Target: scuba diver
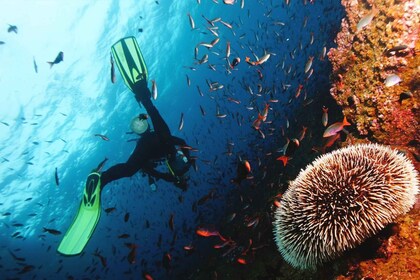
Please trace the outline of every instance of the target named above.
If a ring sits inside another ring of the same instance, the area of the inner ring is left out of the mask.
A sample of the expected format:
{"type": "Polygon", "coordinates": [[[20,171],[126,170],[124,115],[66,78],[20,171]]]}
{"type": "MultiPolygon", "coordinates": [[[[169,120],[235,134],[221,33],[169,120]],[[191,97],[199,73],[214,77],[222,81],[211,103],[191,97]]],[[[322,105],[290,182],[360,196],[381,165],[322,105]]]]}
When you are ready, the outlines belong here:
{"type": "Polygon", "coordinates": [[[109,183],[124,177],[131,177],[140,170],[149,177],[149,185],[153,186],[156,179],[162,179],[169,182],[173,182],[175,186],[185,191],[187,187],[186,173],[189,169],[192,162],[190,158],[188,147],[185,140],[171,135],[169,128],[151,100],[151,93],[147,85],[148,75],[146,66],[135,37],[126,37],[115,43],[111,48],[113,56],[126,85],[135,95],[136,100],[146,109],[147,114],[141,114],[133,119],[131,123],[131,129],[141,136],[134,150],[126,163],[117,164],[100,173],[107,159],[103,161],[88,175],[82,200],[76,217],[66,233],[57,250],[60,253],[67,256],[80,254],[88,242],[95,229],[101,213],[100,198],[102,189],[109,183]],[[163,159],[169,171],[166,173],[160,172],[155,169],[163,159]],[[153,132],[149,126],[148,121],[149,116],[153,125],[153,132]]]}
{"type": "Polygon", "coordinates": [[[134,84],[132,88],[137,101],[143,105],[146,110],[148,115],[142,114],[132,120],[131,125],[131,129],[136,133],[141,135],[133,152],[126,163],[118,164],[101,173],[101,189],[110,182],[125,177],[130,177],[139,171],[141,171],[149,176],[149,185],[154,184],[154,179],[162,179],[169,182],[173,182],[175,186],[185,191],[187,187],[186,179],[184,175],[189,169],[191,165],[189,153],[186,143],[183,139],[172,136],[168,127],[151,100],[151,93],[147,86],[145,75],[143,75],[142,79],[134,84]],[[156,170],[157,161],[164,159],[169,171],[168,173],[163,173],[156,170]],[[154,132],[150,129],[147,121],[149,116],[153,124],[154,132]],[[178,151],[175,146],[179,147],[178,151]]]}

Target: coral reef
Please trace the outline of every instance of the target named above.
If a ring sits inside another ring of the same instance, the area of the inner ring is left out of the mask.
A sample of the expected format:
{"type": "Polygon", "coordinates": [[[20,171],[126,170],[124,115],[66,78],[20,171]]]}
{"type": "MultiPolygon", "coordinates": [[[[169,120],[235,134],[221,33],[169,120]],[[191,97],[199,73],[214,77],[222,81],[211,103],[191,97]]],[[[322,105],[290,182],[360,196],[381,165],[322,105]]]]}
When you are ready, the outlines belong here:
{"type": "Polygon", "coordinates": [[[337,47],[329,50],[328,56],[333,68],[333,72],[331,76],[332,86],[330,93],[343,108],[343,112],[356,127],[358,137],[367,137],[372,141],[404,148],[419,155],[418,145],[411,145],[416,147],[404,147],[410,142],[418,143],[420,137],[417,129],[419,121],[419,70],[420,60],[416,52],[420,47],[418,39],[420,7],[414,0],[407,0],[397,1],[391,0],[375,1],[341,0],[346,12],[346,16],[342,21],[342,28],[336,38],[337,47]],[[386,78],[392,74],[397,75],[402,81],[391,86],[384,85],[386,78]],[[363,28],[357,32],[357,26],[359,22],[372,12],[373,20],[363,28]]]}
{"type": "Polygon", "coordinates": [[[374,144],[361,144],[340,149],[320,157],[299,174],[282,197],[281,206],[275,211],[274,234],[277,245],[285,260],[295,267],[302,268],[314,268],[341,255],[346,251],[359,245],[368,238],[376,234],[400,215],[407,213],[414,204],[419,186],[418,175],[413,165],[407,157],[386,146],[374,144]]]}

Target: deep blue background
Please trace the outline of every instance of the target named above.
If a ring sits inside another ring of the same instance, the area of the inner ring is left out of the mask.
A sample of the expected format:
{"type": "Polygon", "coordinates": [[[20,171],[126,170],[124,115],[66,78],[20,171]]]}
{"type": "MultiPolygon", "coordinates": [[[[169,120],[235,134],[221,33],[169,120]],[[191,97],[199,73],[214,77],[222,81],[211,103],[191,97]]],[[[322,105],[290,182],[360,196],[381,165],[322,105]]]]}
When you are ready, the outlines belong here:
{"type": "MultiPolygon", "coordinates": [[[[185,277],[207,266],[209,255],[224,255],[211,248],[216,242],[213,237],[206,239],[196,235],[195,230],[198,226],[211,227],[228,236],[233,231],[225,220],[229,214],[236,213],[236,231],[250,231],[243,224],[252,216],[264,220],[265,232],[270,231],[269,195],[284,191],[288,181],[315,156],[309,153],[313,146],[320,146],[322,104],[330,108],[330,120],[340,119],[329,97],[329,62],[318,58],[323,48],[334,48],[334,39],[339,29],[343,11],[338,1],[294,1],[288,6],[282,1],[245,1],[245,9],[240,9],[240,1],[232,6],[206,1],[183,1],[102,1],[96,1],[88,5],[80,1],[59,5],[51,1],[41,1],[30,5],[24,1],[4,7],[0,40],[5,42],[0,48],[0,82],[3,101],[0,114],[1,173],[0,178],[0,275],[7,278],[63,278],[138,279],[146,271],[156,279],[164,279],[185,277]],[[116,85],[110,82],[109,47],[118,39],[133,34],[138,40],[149,69],[149,78],[157,81],[159,96],[155,103],[175,135],[186,139],[187,143],[197,149],[197,170],[190,170],[189,191],[183,192],[168,183],[158,180],[155,193],[148,186],[147,179],[140,174],[108,184],[102,195],[102,208],[116,207],[110,215],[104,212],[93,237],[80,257],[64,257],[56,253],[56,248],[76,213],[87,174],[105,157],[109,158],[105,168],[126,160],[135,146],[133,134],[127,134],[132,117],[142,111],[124,85],[118,72],[116,85]],[[298,136],[303,126],[309,127],[299,151],[285,170],[276,159],[287,140],[298,136]],[[234,27],[230,29],[215,21],[220,40],[211,50],[198,45],[198,59],[208,53],[209,62],[199,66],[194,58],[194,48],[201,42],[209,43],[216,38],[208,29],[209,25],[202,15],[209,19],[220,18],[234,27]],[[229,181],[236,176],[236,167],[239,157],[250,161],[253,177],[238,187],[229,181]],[[265,138],[250,126],[269,99],[277,99],[277,103],[271,102],[267,120],[261,128],[265,138]],[[242,59],[236,70],[227,71],[225,50],[228,40],[231,44],[231,60],[236,56],[242,59]],[[245,61],[245,57],[262,57],[266,51],[272,55],[264,65],[251,67],[245,61]],[[129,264],[127,256],[131,250],[124,243],[133,243],[138,246],[135,264],[129,264]],[[50,69],[45,62],[53,60],[59,51],[64,51],[64,61],[50,69]],[[309,56],[313,56],[313,75],[307,80],[304,68],[309,56]],[[172,257],[170,273],[162,267],[162,258],[168,252],[172,257]],[[223,84],[223,90],[210,91],[206,81],[223,84]],[[60,230],[62,235],[57,236],[42,232],[43,227],[60,230]],[[199,206],[196,201],[213,191],[213,197],[199,206]],[[7,32],[8,24],[16,24],[20,30],[17,34],[7,32]],[[110,139],[108,143],[92,135],[96,133],[106,134],[110,139]],[[107,259],[107,266],[103,268],[95,250],[107,259]],[[194,18],[196,29],[191,31],[187,13],[194,18]],[[175,232],[169,229],[168,220],[174,214],[175,232]],[[196,248],[188,255],[182,247],[191,244],[196,248]],[[57,167],[61,185],[55,186],[54,175],[57,167]],[[184,114],[184,128],[178,131],[181,112],[184,114]],[[295,99],[296,88],[303,84],[301,95],[295,99]],[[216,118],[217,107],[226,118],[216,118]],[[124,233],[131,235],[126,240],[117,237],[124,233]],[[126,213],[130,214],[129,222],[123,222],[126,213]],[[33,67],[34,58],[38,66],[38,74],[33,67]],[[232,103],[228,98],[239,100],[240,104],[232,103]],[[263,78],[259,79],[257,69],[262,72],[263,78]],[[207,112],[203,117],[199,105],[207,112]],[[258,94],[258,84],[262,86],[262,92],[258,94]],[[192,84],[187,86],[187,75],[192,84]],[[310,44],[312,33],[315,40],[310,44]],[[217,71],[209,68],[211,63],[217,71]]],[[[274,246],[270,239],[259,243],[274,246]]]]}

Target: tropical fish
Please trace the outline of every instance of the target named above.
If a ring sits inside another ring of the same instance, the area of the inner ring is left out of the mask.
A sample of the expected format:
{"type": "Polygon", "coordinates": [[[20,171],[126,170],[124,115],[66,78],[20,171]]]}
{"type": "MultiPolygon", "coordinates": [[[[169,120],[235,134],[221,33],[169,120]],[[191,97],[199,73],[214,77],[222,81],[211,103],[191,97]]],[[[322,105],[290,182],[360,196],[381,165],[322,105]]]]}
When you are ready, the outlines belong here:
{"type": "Polygon", "coordinates": [[[113,58],[111,53],[110,57],[111,69],[111,82],[114,83],[116,82],[116,79],[115,70],[113,58]]]}
{"type": "Polygon", "coordinates": [[[323,126],[326,127],[328,123],[328,108],[324,106],[323,105],[322,111],[323,109],[322,122],[323,126]]]}
{"type": "Polygon", "coordinates": [[[262,116],[262,121],[263,121],[265,122],[267,118],[270,105],[267,103],[265,106],[265,107],[261,116],[262,116]]]}
{"type": "Polygon", "coordinates": [[[230,29],[232,29],[233,28],[231,24],[227,23],[222,20],[220,22],[225,26],[230,29]]]}
{"type": "Polygon", "coordinates": [[[243,265],[247,264],[247,262],[244,258],[240,257],[241,258],[237,258],[237,262],[241,264],[245,264],[243,265]]]}
{"type": "Polygon", "coordinates": [[[193,31],[195,28],[195,24],[193,19],[190,13],[186,14],[188,15],[191,28],[193,31]]]}
{"type": "Polygon", "coordinates": [[[184,124],[184,115],[185,114],[181,113],[180,121],[179,124],[178,129],[180,132],[183,128],[184,124]]]}
{"type": "Polygon", "coordinates": [[[384,83],[386,87],[390,87],[395,85],[402,81],[400,77],[399,76],[395,74],[390,74],[392,75],[388,75],[385,80],[384,83]]]}
{"type": "Polygon", "coordinates": [[[62,51],[60,52],[59,53],[53,62],[48,62],[46,63],[50,64],[50,68],[55,64],[57,64],[61,62],[62,60],[63,62],[63,58],[64,54],[62,51]]]}
{"type": "Polygon", "coordinates": [[[387,55],[394,55],[394,54],[407,49],[409,47],[406,45],[398,45],[396,46],[395,46],[389,49],[386,49],[384,53],[387,55]]]}
{"type": "Polygon", "coordinates": [[[199,105],[202,116],[205,116],[206,114],[202,106],[200,105],[199,105]]]}
{"type": "Polygon", "coordinates": [[[320,54],[320,60],[324,60],[326,55],[326,47],[324,46],[320,54]]]}
{"type": "Polygon", "coordinates": [[[43,232],[47,232],[54,235],[60,235],[61,233],[60,231],[53,229],[51,229],[43,227],[43,232]]]}
{"type": "Polygon", "coordinates": [[[284,166],[286,166],[288,162],[292,157],[296,151],[299,146],[300,145],[299,140],[294,138],[295,139],[289,140],[289,138],[286,144],[283,148],[283,155],[277,158],[276,160],[278,160],[282,161],[284,166]]]}
{"type": "Polygon", "coordinates": [[[237,165],[237,173],[236,178],[232,179],[232,182],[237,184],[240,185],[243,180],[247,178],[251,171],[251,167],[249,161],[245,160],[239,160],[238,164],[237,165]]]}
{"type": "Polygon", "coordinates": [[[59,186],[59,180],[57,168],[55,168],[55,181],[57,186],[59,186]]]}
{"type": "Polygon", "coordinates": [[[107,265],[107,263],[106,258],[101,255],[100,254],[98,250],[96,250],[93,255],[98,257],[100,260],[103,267],[106,267],[107,265]]]}
{"type": "Polygon", "coordinates": [[[124,217],[124,222],[128,222],[130,216],[131,215],[127,212],[124,217]]]}
{"type": "Polygon", "coordinates": [[[94,136],[98,136],[99,137],[103,140],[105,141],[109,141],[110,140],[107,136],[100,134],[94,134],[94,136]]]}
{"type": "Polygon", "coordinates": [[[258,114],[257,120],[256,118],[252,124],[252,127],[257,130],[260,130],[260,127],[263,120],[263,116],[260,114],[258,114]]]}
{"type": "Polygon", "coordinates": [[[371,23],[372,20],[375,15],[376,15],[377,11],[374,7],[371,12],[366,15],[362,18],[360,20],[357,25],[357,32],[358,32],[371,23]]]}
{"type": "Polygon", "coordinates": [[[18,29],[17,26],[13,25],[10,25],[10,23],[7,31],[10,32],[8,33],[13,32],[17,34],[18,33],[18,29]]]}
{"type": "Polygon", "coordinates": [[[134,264],[136,261],[136,253],[137,245],[133,243],[126,243],[126,246],[132,250],[128,253],[127,259],[130,264],[134,264]]]}
{"type": "Polygon", "coordinates": [[[218,236],[222,241],[226,241],[227,240],[223,237],[221,235],[218,231],[214,230],[204,229],[206,228],[199,227],[198,229],[197,227],[196,234],[198,234],[198,235],[203,237],[218,236]]]}
{"type": "Polygon", "coordinates": [[[303,90],[303,85],[299,84],[298,88],[296,90],[295,94],[295,98],[298,98],[300,96],[301,92],[302,88],[303,90]]]}
{"type": "Polygon", "coordinates": [[[6,43],[4,41],[0,41],[0,45],[2,45],[6,43]]]}
{"type": "Polygon", "coordinates": [[[299,134],[298,139],[300,143],[304,138],[306,134],[307,128],[308,127],[303,126],[303,127],[300,133],[299,134]]]}
{"type": "Polygon", "coordinates": [[[329,126],[325,131],[323,135],[324,138],[329,137],[336,134],[341,131],[344,127],[344,126],[348,126],[351,125],[347,120],[345,116],[342,122],[337,122],[329,126]]]}
{"type": "Polygon", "coordinates": [[[305,73],[307,73],[311,68],[314,57],[312,56],[310,56],[307,61],[305,65],[304,72],[305,73]]]}
{"type": "Polygon", "coordinates": [[[228,40],[226,47],[226,58],[229,58],[230,54],[230,43],[228,40]]]}
{"type": "Polygon", "coordinates": [[[249,64],[253,66],[260,65],[264,63],[270,58],[270,54],[268,53],[266,54],[262,57],[260,58],[256,61],[250,61],[250,58],[248,57],[245,58],[245,61],[249,64]]]}
{"type": "Polygon", "coordinates": [[[171,214],[169,220],[168,224],[170,229],[172,230],[170,231],[174,231],[174,214],[171,214]]]}
{"type": "Polygon", "coordinates": [[[206,54],[196,63],[201,64],[203,64],[208,62],[208,55],[206,54]]]}
{"type": "Polygon", "coordinates": [[[33,59],[33,64],[35,72],[38,73],[38,67],[34,56],[33,59]]]}
{"type": "Polygon", "coordinates": [[[171,269],[171,265],[172,257],[170,254],[171,253],[165,253],[162,259],[162,264],[164,268],[165,268],[167,272],[168,271],[171,269]]]}
{"type": "Polygon", "coordinates": [[[402,92],[399,97],[399,103],[402,104],[402,101],[406,99],[413,98],[413,93],[412,93],[409,91],[404,91],[406,92],[402,92]]]}
{"type": "Polygon", "coordinates": [[[183,246],[183,249],[187,251],[191,251],[195,248],[191,245],[192,244],[183,246]]]}
{"type": "Polygon", "coordinates": [[[234,69],[240,62],[240,59],[241,58],[237,57],[233,59],[231,64],[228,65],[232,68],[230,69],[234,69]]]}
{"type": "Polygon", "coordinates": [[[157,85],[156,84],[155,80],[152,80],[152,96],[154,100],[156,100],[158,95],[157,85]]]}

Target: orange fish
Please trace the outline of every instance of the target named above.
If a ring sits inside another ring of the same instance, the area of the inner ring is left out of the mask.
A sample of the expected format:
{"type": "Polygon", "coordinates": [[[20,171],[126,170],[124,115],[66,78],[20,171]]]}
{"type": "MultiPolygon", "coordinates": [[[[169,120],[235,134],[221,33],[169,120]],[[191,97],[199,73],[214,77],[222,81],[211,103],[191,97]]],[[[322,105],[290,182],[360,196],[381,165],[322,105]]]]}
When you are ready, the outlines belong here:
{"type": "Polygon", "coordinates": [[[217,231],[213,231],[203,228],[198,228],[196,231],[197,234],[204,237],[217,236],[218,236],[221,234],[217,231]]]}
{"type": "Polygon", "coordinates": [[[227,241],[227,239],[222,236],[219,232],[215,230],[211,230],[203,228],[197,228],[196,233],[201,236],[206,237],[215,236],[219,237],[222,241],[227,241]]]}
{"type": "Polygon", "coordinates": [[[276,160],[278,160],[282,161],[284,166],[286,166],[288,162],[299,146],[300,144],[298,139],[291,139],[293,140],[289,141],[288,142],[283,149],[283,155],[277,158],[276,160]]]}
{"type": "Polygon", "coordinates": [[[347,120],[345,115],[342,122],[337,122],[329,126],[325,131],[323,135],[324,138],[332,136],[336,134],[341,131],[344,127],[344,126],[348,126],[351,125],[347,120]]]}
{"type": "Polygon", "coordinates": [[[250,58],[248,57],[245,58],[245,61],[249,64],[253,66],[260,65],[264,63],[270,58],[270,54],[265,54],[265,55],[256,61],[250,61],[250,58]]]}
{"type": "Polygon", "coordinates": [[[302,88],[303,90],[303,85],[299,85],[297,89],[295,94],[295,98],[298,98],[300,96],[301,92],[302,88]]]}
{"type": "Polygon", "coordinates": [[[244,264],[247,264],[246,260],[243,258],[238,258],[237,261],[238,263],[246,265],[244,264]]]}
{"type": "Polygon", "coordinates": [[[261,114],[258,114],[257,120],[256,118],[252,124],[252,127],[257,130],[259,130],[262,122],[264,118],[261,114]]]}
{"type": "Polygon", "coordinates": [[[268,104],[266,104],[262,114],[263,119],[261,120],[265,122],[267,118],[270,105],[268,104]]]}

